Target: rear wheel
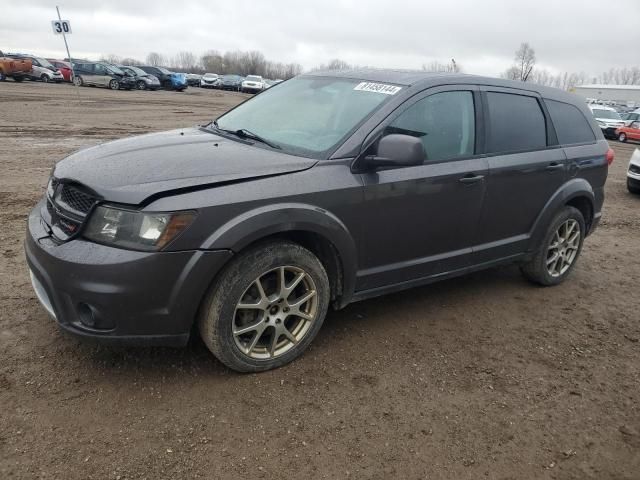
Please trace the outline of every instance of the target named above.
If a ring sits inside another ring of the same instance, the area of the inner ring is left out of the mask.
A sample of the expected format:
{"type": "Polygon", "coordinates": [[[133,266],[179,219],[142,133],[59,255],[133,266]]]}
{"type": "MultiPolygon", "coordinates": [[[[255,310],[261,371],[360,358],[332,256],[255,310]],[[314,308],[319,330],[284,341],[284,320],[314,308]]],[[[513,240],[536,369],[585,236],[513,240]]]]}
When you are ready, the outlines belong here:
{"type": "Polygon", "coordinates": [[[114,79],[109,82],[109,88],[113,90],[118,90],[120,86],[119,82],[116,80],[114,79]]]}
{"type": "Polygon", "coordinates": [[[23,76],[17,76],[13,77],[14,81],[17,82],[21,82],[23,81],[25,77],[23,76]]]}
{"type": "Polygon", "coordinates": [[[556,285],[563,282],[573,269],[580,253],[586,232],[584,217],[578,209],[567,205],[556,215],[550,225],[541,248],[530,261],[522,266],[521,270],[526,278],[535,283],[545,286],[556,285]]]}
{"type": "Polygon", "coordinates": [[[253,372],[273,369],[290,362],[302,354],[318,332],[324,320],[329,302],[329,283],[326,272],[320,261],[309,251],[299,245],[283,241],[263,244],[241,254],[224,270],[212,286],[203,303],[198,322],[202,338],[214,355],[228,367],[241,372],[253,372]]]}
{"type": "Polygon", "coordinates": [[[6,75],[2,72],[0,72],[0,81],[5,81],[6,79],[6,75]]]}
{"type": "Polygon", "coordinates": [[[625,133],[623,132],[621,132],[618,136],[618,140],[621,142],[625,142],[627,141],[627,137],[625,133]]]}
{"type": "Polygon", "coordinates": [[[143,81],[141,80],[137,82],[137,86],[136,84],[138,90],[146,90],[146,83],[143,81]]]}
{"type": "Polygon", "coordinates": [[[78,86],[82,86],[83,84],[83,80],[81,76],[75,76],[73,80],[74,85],[78,86]]]}

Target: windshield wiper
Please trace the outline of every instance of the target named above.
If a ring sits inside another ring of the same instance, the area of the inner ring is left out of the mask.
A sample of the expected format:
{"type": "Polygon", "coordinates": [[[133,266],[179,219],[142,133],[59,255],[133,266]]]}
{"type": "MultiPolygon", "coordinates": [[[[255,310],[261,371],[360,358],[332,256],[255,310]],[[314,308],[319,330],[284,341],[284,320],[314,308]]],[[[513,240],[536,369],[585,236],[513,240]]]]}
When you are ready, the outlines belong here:
{"type": "Polygon", "coordinates": [[[212,122],[213,127],[220,131],[237,136],[241,138],[249,139],[257,141],[267,145],[272,148],[281,150],[280,146],[252,132],[247,129],[243,129],[233,130],[224,129],[218,126],[217,120],[212,122]]]}

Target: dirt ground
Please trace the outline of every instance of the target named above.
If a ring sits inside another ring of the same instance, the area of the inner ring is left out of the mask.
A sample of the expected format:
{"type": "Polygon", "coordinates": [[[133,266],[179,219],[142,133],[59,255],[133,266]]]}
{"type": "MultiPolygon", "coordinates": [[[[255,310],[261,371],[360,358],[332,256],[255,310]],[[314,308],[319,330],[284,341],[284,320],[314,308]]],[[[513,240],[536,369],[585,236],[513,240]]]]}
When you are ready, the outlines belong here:
{"type": "Polygon", "coordinates": [[[245,95],[190,89],[186,92],[116,92],[82,87],[79,100],[73,86],[0,82],[0,348],[0,478],[106,479],[229,478],[513,479],[640,479],[640,197],[627,193],[624,173],[634,146],[613,143],[618,157],[610,171],[602,226],[588,240],[571,280],[556,288],[538,288],[526,282],[515,267],[497,269],[352,305],[340,312],[330,312],[323,329],[305,356],[287,367],[261,374],[239,375],[224,368],[196,338],[186,349],[120,349],[89,345],[61,332],[39,305],[30,285],[22,247],[27,213],[42,194],[52,165],[77,148],[128,135],[203,123],[244,99],[245,95]]]}

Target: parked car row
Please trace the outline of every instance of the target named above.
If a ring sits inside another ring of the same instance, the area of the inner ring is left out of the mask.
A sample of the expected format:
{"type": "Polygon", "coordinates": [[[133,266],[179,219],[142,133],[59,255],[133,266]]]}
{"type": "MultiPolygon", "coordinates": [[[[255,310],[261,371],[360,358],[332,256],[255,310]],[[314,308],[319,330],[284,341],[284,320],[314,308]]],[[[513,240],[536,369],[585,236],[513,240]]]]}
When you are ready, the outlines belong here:
{"type": "Polygon", "coordinates": [[[203,88],[210,88],[228,90],[241,91],[247,93],[258,93],[278,83],[282,82],[282,80],[269,80],[257,75],[250,75],[246,77],[232,74],[228,75],[220,75],[213,73],[206,73],[200,77],[199,86],[203,88]]]}
{"type": "Polygon", "coordinates": [[[73,64],[75,73],[74,83],[79,86],[101,86],[116,90],[120,89],[157,90],[163,88],[169,90],[183,91],[188,87],[186,75],[181,73],[172,72],[162,67],[148,66],[130,66],[110,64],[105,62],[98,62],[74,60],[73,64]]]}
{"type": "Polygon", "coordinates": [[[6,77],[10,77],[19,82],[25,79],[29,79],[33,81],[52,82],[60,83],[64,81],[64,77],[59,68],[54,65],[48,60],[41,57],[26,54],[16,53],[1,54],[3,67],[0,70],[0,80],[4,80],[6,77]]]}

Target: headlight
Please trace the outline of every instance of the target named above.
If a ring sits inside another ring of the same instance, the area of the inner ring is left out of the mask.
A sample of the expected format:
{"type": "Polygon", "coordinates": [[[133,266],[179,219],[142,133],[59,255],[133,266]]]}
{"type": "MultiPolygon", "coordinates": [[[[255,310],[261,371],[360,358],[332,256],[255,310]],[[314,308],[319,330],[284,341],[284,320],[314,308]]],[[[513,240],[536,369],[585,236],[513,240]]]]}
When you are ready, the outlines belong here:
{"type": "Polygon", "coordinates": [[[190,225],[195,217],[195,212],[146,213],[133,210],[125,210],[111,207],[99,206],[94,211],[85,230],[84,235],[87,239],[100,243],[137,250],[153,251],[162,249],[172,241],[190,225]]]}

